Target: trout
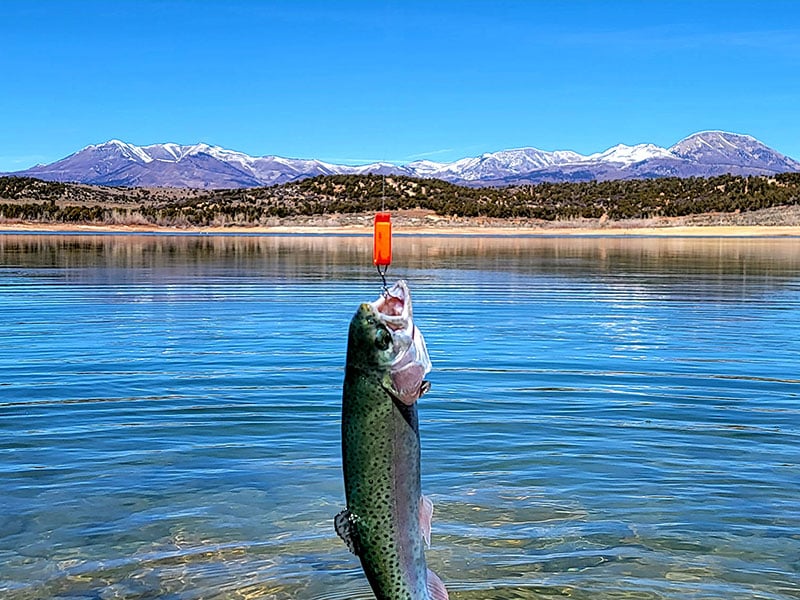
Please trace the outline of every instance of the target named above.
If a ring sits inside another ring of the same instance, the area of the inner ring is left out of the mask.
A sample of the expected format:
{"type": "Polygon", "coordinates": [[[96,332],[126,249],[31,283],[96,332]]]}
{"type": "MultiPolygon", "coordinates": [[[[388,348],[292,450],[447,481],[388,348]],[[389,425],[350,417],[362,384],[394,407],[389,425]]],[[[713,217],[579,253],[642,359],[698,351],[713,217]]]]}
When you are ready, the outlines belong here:
{"type": "Polygon", "coordinates": [[[423,543],[429,546],[433,504],[421,493],[420,472],[420,444],[416,400],[431,387],[423,378],[432,368],[423,336],[413,322],[410,292],[405,281],[399,281],[375,302],[361,304],[350,323],[343,393],[342,420],[342,451],[346,507],[334,520],[336,531],[359,560],[377,600],[448,600],[448,594],[443,583],[426,565],[423,543]]]}

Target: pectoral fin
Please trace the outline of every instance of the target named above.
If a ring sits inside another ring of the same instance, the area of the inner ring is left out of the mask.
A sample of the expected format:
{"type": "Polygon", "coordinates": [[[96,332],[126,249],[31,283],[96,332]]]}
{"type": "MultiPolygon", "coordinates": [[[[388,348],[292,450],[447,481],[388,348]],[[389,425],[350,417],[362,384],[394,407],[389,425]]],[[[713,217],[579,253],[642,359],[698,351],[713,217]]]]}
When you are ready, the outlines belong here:
{"type": "Polygon", "coordinates": [[[423,380],[418,384],[416,383],[422,375],[421,369],[415,365],[407,369],[386,374],[382,381],[383,388],[394,398],[407,406],[411,406],[425,393],[430,389],[430,382],[423,380]]]}
{"type": "Polygon", "coordinates": [[[336,532],[339,536],[346,544],[351,553],[358,555],[357,518],[347,509],[343,509],[334,519],[334,525],[336,532]]]}
{"type": "Polygon", "coordinates": [[[425,542],[427,547],[430,547],[431,539],[431,529],[433,510],[433,502],[426,496],[422,495],[420,498],[419,513],[419,522],[421,534],[425,542]]]}
{"type": "Polygon", "coordinates": [[[449,600],[449,595],[441,579],[432,571],[428,568],[427,573],[427,589],[432,600],[449,600]]]}
{"type": "Polygon", "coordinates": [[[382,386],[395,400],[407,406],[411,406],[415,403],[419,396],[418,391],[411,389],[406,389],[402,387],[402,381],[400,381],[392,374],[387,373],[382,380],[382,386]]]}

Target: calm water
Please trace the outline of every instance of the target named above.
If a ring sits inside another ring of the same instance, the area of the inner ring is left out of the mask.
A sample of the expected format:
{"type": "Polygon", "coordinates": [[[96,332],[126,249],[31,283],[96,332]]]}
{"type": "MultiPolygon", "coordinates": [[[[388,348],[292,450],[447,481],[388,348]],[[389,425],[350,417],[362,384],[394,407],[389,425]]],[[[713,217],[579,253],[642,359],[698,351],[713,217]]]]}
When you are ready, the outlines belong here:
{"type": "MultiPolygon", "coordinates": [[[[596,599],[787,599],[800,598],[800,240],[738,240],[398,238],[392,275],[407,277],[415,295],[415,314],[433,358],[432,391],[420,402],[424,489],[436,504],[430,564],[448,585],[453,600],[562,598],[596,599]]],[[[346,326],[359,301],[374,299],[380,287],[370,264],[370,239],[348,238],[0,235],[0,596],[4,599],[183,599],[365,600],[372,597],[355,559],[333,533],[332,518],[343,506],[339,448],[339,409],[346,326]]]]}

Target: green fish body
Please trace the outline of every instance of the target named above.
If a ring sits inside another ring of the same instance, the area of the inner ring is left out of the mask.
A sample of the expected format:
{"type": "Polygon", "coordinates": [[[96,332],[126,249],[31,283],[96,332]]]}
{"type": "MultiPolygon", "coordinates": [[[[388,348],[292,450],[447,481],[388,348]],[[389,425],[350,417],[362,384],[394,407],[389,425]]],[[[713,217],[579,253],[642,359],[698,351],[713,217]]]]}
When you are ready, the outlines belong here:
{"type": "Polygon", "coordinates": [[[350,323],[345,377],[343,387],[342,430],[343,471],[347,506],[334,520],[337,532],[359,558],[368,580],[378,600],[447,600],[447,592],[441,580],[425,566],[424,545],[430,541],[430,525],[433,506],[421,493],[420,476],[420,444],[416,400],[429,388],[423,377],[430,369],[430,361],[422,335],[412,322],[410,296],[406,283],[400,280],[376,302],[362,304],[350,323]]]}

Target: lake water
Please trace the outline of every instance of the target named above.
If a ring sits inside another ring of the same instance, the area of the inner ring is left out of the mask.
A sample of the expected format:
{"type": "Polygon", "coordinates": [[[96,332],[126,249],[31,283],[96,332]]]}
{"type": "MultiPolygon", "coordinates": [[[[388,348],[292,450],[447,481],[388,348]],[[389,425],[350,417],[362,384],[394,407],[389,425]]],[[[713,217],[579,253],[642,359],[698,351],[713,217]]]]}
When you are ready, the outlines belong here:
{"type": "MultiPolygon", "coordinates": [[[[452,600],[563,598],[592,599],[787,599],[800,597],[800,239],[444,238],[396,237],[391,276],[407,278],[414,294],[415,316],[433,357],[432,390],[420,401],[423,488],[436,505],[428,562],[447,584],[452,600]]],[[[371,239],[355,237],[255,237],[0,235],[0,595],[4,600],[171,599],[367,600],[372,597],[357,562],[333,532],[332,518],[343,506],[339,442],[340,394],[348,323],[359,302],[376,298],[381,285],[371,265],[371,239]]]]}

